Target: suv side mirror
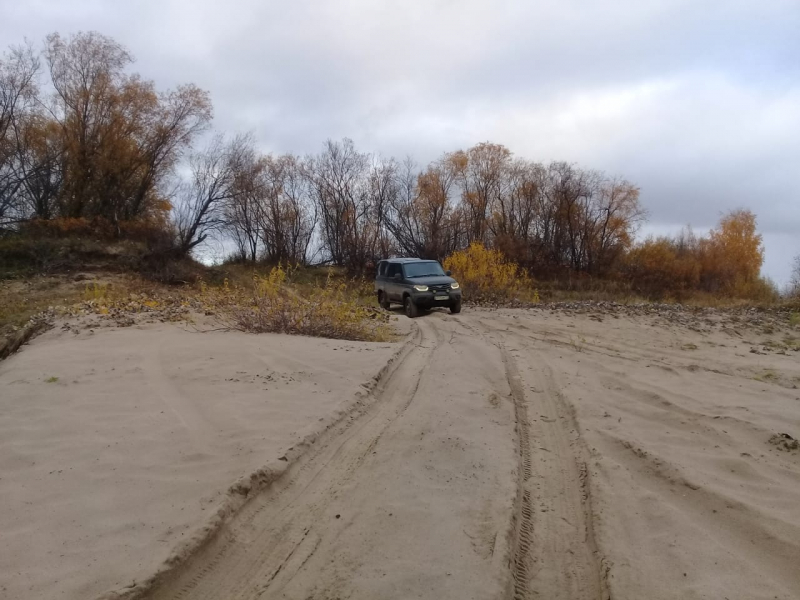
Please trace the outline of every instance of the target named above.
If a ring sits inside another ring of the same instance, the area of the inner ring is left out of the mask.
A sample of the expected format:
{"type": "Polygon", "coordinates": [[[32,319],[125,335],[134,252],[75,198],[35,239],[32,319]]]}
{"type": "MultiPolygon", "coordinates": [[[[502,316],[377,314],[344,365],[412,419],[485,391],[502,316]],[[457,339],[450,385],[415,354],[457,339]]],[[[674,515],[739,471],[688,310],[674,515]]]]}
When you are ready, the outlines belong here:
{"type": "Polygon", "coordinates": [[[403,277],[401,273],[396,273],[394,276],[394,280],[398,282],[402,282],[403,277]]]}
{"type": "Polygon", "coordinates": [[[451,276],[452,274],[453,273],[449,270],[447,270],[446,273],[447,276],[451,276]]]}

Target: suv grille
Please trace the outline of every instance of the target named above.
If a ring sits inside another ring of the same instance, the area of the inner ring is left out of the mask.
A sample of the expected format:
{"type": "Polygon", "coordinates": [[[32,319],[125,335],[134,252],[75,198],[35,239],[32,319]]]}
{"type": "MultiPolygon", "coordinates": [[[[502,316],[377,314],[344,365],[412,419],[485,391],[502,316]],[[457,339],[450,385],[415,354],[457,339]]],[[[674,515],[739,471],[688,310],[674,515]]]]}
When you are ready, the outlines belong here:
{"type": "Polygon", "coordinates": [[[431,284],[430,289],[435,292],[448,292],[450,288],[450,284],[438,284],[436,285],[432,285],[431,284]]]}

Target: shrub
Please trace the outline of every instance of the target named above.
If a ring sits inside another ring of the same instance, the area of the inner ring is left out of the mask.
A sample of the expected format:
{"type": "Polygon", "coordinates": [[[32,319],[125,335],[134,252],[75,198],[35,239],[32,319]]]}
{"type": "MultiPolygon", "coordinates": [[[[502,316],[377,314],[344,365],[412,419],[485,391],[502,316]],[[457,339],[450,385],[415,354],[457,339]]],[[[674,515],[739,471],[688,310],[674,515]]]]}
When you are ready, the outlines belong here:
{"type": "Polygon", "coordinates": [[[338,339],[365,340],[375,341],[389,339],[389,331],[385,324],[386,315],[361,303],[357,291],[353,292],[346,282],[335,283],[330,276],[323,285],[315,285],[304,288],[305,295],[301,295],[288,284],[292,270],[279,265],[271,269],[267,275],[254,275],[252,289],[248,291],[225,282],[221,288],[212,291],[203,286],[204,303],[220,311],[220,316],[235,329],[255,333],[269,332],[306,335],[338,339]]]}
{"type": "Polygon", "coordinates": [[[467,249],[455,252],[444,260],[444,267],[451,271],[461,286],[466,300],[476,302],[488,301],[497,302],[516,300],[538,302],[538,294],[529,275],[515,263],[507,259],[499,250],[487,248],[481,243],[472,243],[467,249]]]}
{"type": "MultiPolygon", "coordinates": [[[[23,224],[21,228],[21,233],[25,236],[29,236],[35,238],[60,238],[90,236],[96,235],[100,230],[105,229],[105,223],[94,223],[85,218],[58,218],[49,220],[43,219],[34,219],[23,224]]],[[[105,237],[105,231],[104,233],[97,237],[105,237]]]]}

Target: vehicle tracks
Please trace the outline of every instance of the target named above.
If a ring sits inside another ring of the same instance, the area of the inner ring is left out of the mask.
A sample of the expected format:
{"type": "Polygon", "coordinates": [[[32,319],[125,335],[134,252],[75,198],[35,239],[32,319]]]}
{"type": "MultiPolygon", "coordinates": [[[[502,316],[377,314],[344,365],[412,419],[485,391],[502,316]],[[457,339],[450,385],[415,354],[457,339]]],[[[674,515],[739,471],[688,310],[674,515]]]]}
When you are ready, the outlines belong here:
{"type": "Polygon", "coordinates": [[[436,336],[424,324],[419,326],[417,342],[402,355],[388,374],[379,381],[373,393],[375,399],[368,410],[356,418],[345,419],[340,425],[322,435],[311,450],[302,455],[283,477],[252,500],[224,526],[216,541],[188,560],[186,564],[151,590],[146,596],[155,600],[217,599],[251,599],[268,595],[272,587],[302,568],[316,551],[322,540],[315,528],[332,495],[340,491],[359,469],[379,441],[383,432],[411,403],[436,344],[436,336]]]}
{"type": "MultiPolygon", "coordinates": [[[[520,600],[539,597],[595,600],[606,599],[592,532],[588,477],[573,419],[550,374],[543,355],[534,350],[529,362],[518,362],[516,339],[486,328],[479,320],[434,315],[414,322],[417,336],[370,392],[370,401],[319,437],[313,447],[292,461],[285,474],[252,498],[224,524],[213,540],[138,596],[150,600],[254,600],[258,598],[358,598],[403,597],[403,589],[375,579],[385,564],[407,563],[414,544],[428,544],[433,563],[417,564],[417,579],[424,581],[428,570],[436,572],[436,560],[474,563],[487,571],[462,574],[459,591],[444,574],[429,581],[425,597],[464,597],[465,588],[476,598],[493,597],[520,600]],[[516,481],[499,499],[491,493],[490,482],[500,485],[501,471],[482,466],[487,444],[497,444],[497,432],[477,443],[491,415],[498,432],[515,423],[516,450],[514,454],[516,481]],[[426,515],[432,531],[407,531],[386,519],[405,510],[412,521],[420,516],[414,500],[395,503],[394,488],[434,508],[451,504],[448,516],[426,515]],[[465,431],[460,429],[468,403],[462,398],[476,394],[485,398],[465,431]],[[468,490],[475,489],[471,477],[483,486],[482,510],[477,515],[468,490]],[[395,548],[393,537],[409,537],[412,547],[395,548]],[[461,544],[474,550],[475,556],[451,552],[461,544]],[[471,333],[453,345],[454,336],[462,328],[471,333]],[[507,540],[504,553],[495,550],[505,531],[507,540]],[[400,476],[408,477],[409,486],[397,488],[400,476]],[[498,404],[497,394],[510,398],[510,404],[498,404]],[[408,460],[413,463],[408,473],[401,473],[408,460]],[[474,577],[484,591],[466,581],[474,577]],[[531,382],[541,391],[530,395],[531,382]]],[[[408,577],[397,579],[406,586],[408,577]]]]}
{"type": "Polygon", "coordinates": [[[507,380],[515,408],[519,462],[517,499],[515,506],[512,551],[513,600],[544,597],[555,599],[584,600],[609,600],[603,563],[595,543],[592,525],[591,500],[585,451],[572,410],[558,389],[544,352],[525,346],[523,373],[513,353],[519,350],[517,341],[524,341],[525,336],[509,330],[505,331],[493,330],[478,319],[477,327],[466,325],[475,333],[491,340],[500,350],[507,380]],[[521,339],[506,339],[509,334],[521,339]]]}

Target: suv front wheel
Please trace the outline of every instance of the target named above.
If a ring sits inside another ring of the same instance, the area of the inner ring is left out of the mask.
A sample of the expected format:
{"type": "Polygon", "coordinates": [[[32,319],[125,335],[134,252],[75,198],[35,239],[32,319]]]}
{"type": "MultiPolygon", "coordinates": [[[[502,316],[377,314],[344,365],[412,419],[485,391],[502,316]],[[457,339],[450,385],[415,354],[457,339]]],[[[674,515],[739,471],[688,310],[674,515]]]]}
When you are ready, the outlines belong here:
{"type": "Polygon", "coordinates": [[[457,314],[461,312],[461,301],[460,299],[456,301],[450,306],[450,312],[453,314],[457,314]]]}
{"type": "Polygon", "coordinates": [[[405,311],[406,315],[410,318],[416,318],[419,314],[419,308],[412,300],[410,296],[406,296],[404,302],[405,311]]]}

